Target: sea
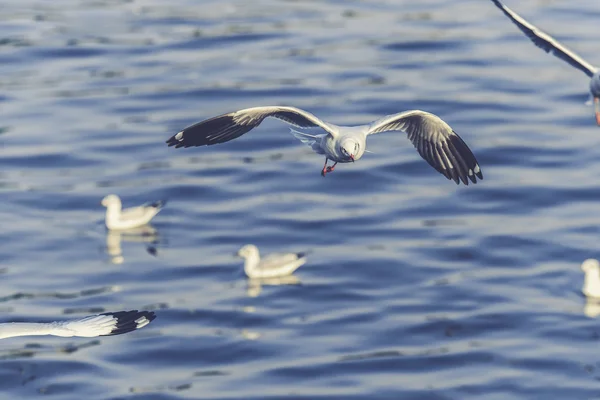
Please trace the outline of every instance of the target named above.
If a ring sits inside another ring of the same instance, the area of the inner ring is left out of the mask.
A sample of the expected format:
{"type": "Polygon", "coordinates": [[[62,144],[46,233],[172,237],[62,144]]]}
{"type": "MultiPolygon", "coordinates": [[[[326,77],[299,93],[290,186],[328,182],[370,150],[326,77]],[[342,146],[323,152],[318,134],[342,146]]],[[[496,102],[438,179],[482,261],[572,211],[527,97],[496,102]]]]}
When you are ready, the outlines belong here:
{"type": "MultiPolygon", "coordinates": [[[[2,0],[0,22],[0,323],[74,320],[91,314],[129,310],[153,311],[157,318],[144,328],[124,335],[93,337],[24,336],[0,340],[0,399],[46,399],[393,400],[600,399],[600,305],[581,294],[583,260],[600,256],[600,134],[589,99],[589,77],[536,46],[491,2],[480,0],[2,0]],[[284,105],[302,108],[335,125],[360,125],[404,110],[422,109],[442,117],[464,140],[476,156],[485,179],[473,185],[455,185],[422,160],[402,131],[368,137],[368,152],[357,163],[339,164],[331,175],[319,175],[325,160],[291,135],[287,123],[272,118],[238,139],[216,146],[174,149],[164,141],[187,126],[217,115],[260,105],[284,105]],[[237,251],[246,244],[255,244],[262,254],[304,252],[308,261],[291,276],[269,281],[247,280],[237,251]],[[164,199],[167,203],[149,226],[134,234],[106,231],[101,200],[116,193],[127,208],[164,199]]],[[[505,0],[508,6],[592,63],[598,63],[600,4],[597,0],[505,0]]]]}

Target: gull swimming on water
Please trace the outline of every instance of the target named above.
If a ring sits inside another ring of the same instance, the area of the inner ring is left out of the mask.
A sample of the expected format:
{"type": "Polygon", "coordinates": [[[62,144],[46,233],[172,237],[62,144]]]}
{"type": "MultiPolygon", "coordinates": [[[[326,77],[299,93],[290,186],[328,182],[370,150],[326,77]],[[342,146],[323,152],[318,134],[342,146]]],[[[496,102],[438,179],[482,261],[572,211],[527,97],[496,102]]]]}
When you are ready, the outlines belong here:
{"type": "Polygon", "coordinates": [[[589,297],[600,298],[600,263],[595,259],[587,259],[582,263],[581,268],[585,272],[584,285],[582,289],[583,294],[589,297]]]}
{"type": "Polygon", "coordinates": [[[127,333],[143,327],[147,325],[156,318],[154,312],[133,310],[129,311],[112,312],[88,316],[79,320],[67,321],[59,321],[47,323],[6,323],[0,324],[0,339],[21,336],[31,336],[50,335],[64,337],[86,337],[109,336],[117,335],[127,333]]]}
{"type": "Polygon", "coordinates": [[[306,262],[306,258],[304,253],[271,254],[261,260],[259,251],[256,246],[250,244],[244,246],[238,251],[237,255],[245,259],[244,268],[246,275],[250,278],[271,278],[285,276],[291,274],[306,262]]]}
{"type": "Polygon", "coordinates": [[[138,227],[146,224],[161,210],[165,203],[164,201],[158,201],[153,203],[131,208],[122,209],[122,204],[120,199],[117,195],[111,194],[103,198],[101,204],[107,208],[105,222],[107,228],[113,230],[125,230],[138,227]]]}
{"type": "Polygon", "coordinates": [[[497,7],[501,9],[506,16],[528,37],[537,46],[541,48],[548,53],[551,53],[583,72],[591,79],[590,84],[590,91],[593,99],[595,110],[596,122],[600,127],[600,69],[594,66],[547,34],[528,22],[498,0],[492,0],[497,7]]]}
{"type": "Polygon", "coordinates": [[[436,115],[421,110],[413,110],[387,116],[366,125],[354,126],[339,126],[323,121],[312,114],[299,108],[284,106],[265,106],[244,109],[208,119],[187,127],[167,140],[167,144],[176,148],[210,145],[226,142],[241,136],[259,125],[266,117],[273,117],[284,121],[298,128],[321,128],[326,133],[314,135],[292,129],[292,134],[318,154],[326,155],[325,164],[321,173],[322,177],[333,171],[337,163],[355,162],[361,158],[366,150],[366,140],[369,135],[383,132],[396,131],[404,131],[423,159],[448,179],[454,180],[458,184],[460,180],[467,186],[469,181],[476,184],[477,178],[483,179],[482,173],[475,157],[463,140],[455,133],[451,127],[436,115]],[[330,166],[326,165],[330,159],[334,164],[330,166]]]}

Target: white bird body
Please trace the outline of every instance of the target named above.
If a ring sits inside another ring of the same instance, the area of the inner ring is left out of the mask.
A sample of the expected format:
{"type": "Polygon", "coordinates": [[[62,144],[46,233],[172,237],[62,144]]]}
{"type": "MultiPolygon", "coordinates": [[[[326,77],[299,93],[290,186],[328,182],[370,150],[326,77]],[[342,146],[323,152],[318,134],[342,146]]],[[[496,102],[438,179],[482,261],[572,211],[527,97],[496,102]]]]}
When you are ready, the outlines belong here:
{"type": "Polygon", "coordinates": [[[582,290],[583,294],[587,296],[587,297],[600,298],[600,263],[595,259],[587,259],[582,263],[581,268],[585,272],[584,284],[582,290]]]}
{"type": "Polygon", "coordinates": [[[422,158],[448,179],[454,180],[457,184],[461,181],[466,185],[477,182],[477,178],[483,179],[480,167],[475,157],[469,148],[447,123],[434,114],[418,110],[407,111],[387,116],[366,125],[354,126],[339,126],[323,121],[307,111],[287,106],[265,106],[245,109],[225,114],[205,120],[188,127],[169,138],[167,144],[176,148],[211,145],[222,143],[235,139],[256,127],[267,117],[273,117],[284,121],[298,128],[321,128],[326,133],[314,135],[292,129],[294,136],[310,147],[318,154],[323,154],[327,157],[321,175],[332,171],[337,163],[355,162],[361,158],[366,151],[366,141],[368,136],[381,132],[398,131],[405,132],[422,158]],[[328,159],[336,163],[332,166],[327,166],[328,159]]]}
{"type": "Polygon", "coordinates": [[[552,37],[524,19],[508,7],[498,0],[492,0],[492,1],[534,44],[544,50],[545,52],[553,54],[564,61],[583,72],[590,78],[590,92],[592,96],[595,108],[596,122],[600,127],[600,69],[587,61],[552,37]]]}
{"type": "Polygon", "coordinates": [[[134,311],[124,311],[94,315],[77,320],[69,321],[59,321],[47,323],[6,323],[0,324],[0,339],[21,336],[31,336],[50,335],[64,337],[86,337],[109,336],[127,333],[145,326],[155,319],[155,315],[153,312],[132,310],[134,311]]]}
{"type": "Polygon", "coordinates": [[[261,259],[259,251],[257,247],[253,245],[247,245],[238,250],[238,255],[245,259],[244,266],[244,270],[247,276],[254,279],[282,277],[291,274],[306,262],[306,256],[302,253],[291,253],[283,254],[275,253],[261,259]]]}
{"type": "Polygon", "coordinates": [[[120,198],[116,195],[112,194],[105,197],[102,201],[102,205],[107,208],[106,212],[105,221],[106,227],[110,230],[125,230],[139,227],[147,224],[161,210],[165,203],[162,200],[157,202],[132,208],[122,209],[122,204],[120,198]]]}

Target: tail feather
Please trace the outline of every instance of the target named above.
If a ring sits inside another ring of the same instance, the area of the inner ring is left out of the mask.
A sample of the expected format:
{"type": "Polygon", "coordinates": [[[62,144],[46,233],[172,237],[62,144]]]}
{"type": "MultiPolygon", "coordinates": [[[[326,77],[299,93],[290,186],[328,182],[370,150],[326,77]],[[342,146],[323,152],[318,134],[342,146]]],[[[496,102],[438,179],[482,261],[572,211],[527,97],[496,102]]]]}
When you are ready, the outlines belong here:
{"type": "Polygon", "coordinates": [[[299,131],[293,128],[290,128],[290,133],[291,131],[292,135],[298,139],[304,144],[311,146],[315,143],[316,143],[318,139],[318,135],[315,135],[309,134],[305,132],[299,131]]]}

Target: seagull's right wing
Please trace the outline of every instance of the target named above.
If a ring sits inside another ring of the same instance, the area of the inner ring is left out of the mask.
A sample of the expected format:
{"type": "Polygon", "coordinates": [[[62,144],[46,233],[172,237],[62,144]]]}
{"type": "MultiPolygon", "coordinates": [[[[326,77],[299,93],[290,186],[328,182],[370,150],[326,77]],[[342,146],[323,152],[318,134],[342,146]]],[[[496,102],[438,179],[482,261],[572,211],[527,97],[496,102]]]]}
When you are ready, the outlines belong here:
{"type": "Polygon", "coordinates": [[[591,78],[597,69],[575,53],[547,34],[528,22],[498,0],[492,0],[497,7],[500,8],[507,17],[513,21],[522,32],[532,40],[535,45],[541,48],[548,53],[551,53],[565,61],[574,67],[582,71],[591,78]]]}
{"type": "Polygon", "coordinates": [[[28,336],[51,335],[63,337],[86,337],[109,336],[127,333],[145,326],[155,319],[154,312],[133,310],[99,314],[86,317],[82,319],[71,321],[61,321],[46,323],[8,323],[0,324],[0,339],[19,336],[28,336]]]}
{"type": "Polygon", "coordinates": [[[282,120],[290,124],[301,128],[320,127],[333,136],[338,135],[335,127],[321,120],[309,112],[294,107],[276,106],[265,106],[245,109],[211,118],[192,125],[179,132],[165,142],[170,146],[175,146],[175,148],[210,145],[227,142],[240,136],[260,125],[265,118],[272,117],[282,120]]]}

